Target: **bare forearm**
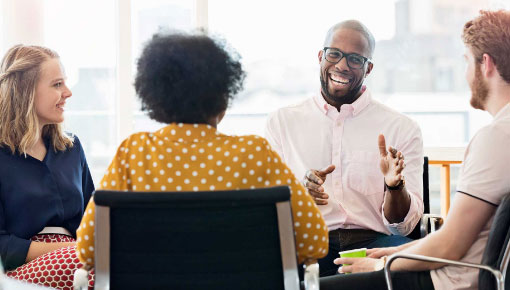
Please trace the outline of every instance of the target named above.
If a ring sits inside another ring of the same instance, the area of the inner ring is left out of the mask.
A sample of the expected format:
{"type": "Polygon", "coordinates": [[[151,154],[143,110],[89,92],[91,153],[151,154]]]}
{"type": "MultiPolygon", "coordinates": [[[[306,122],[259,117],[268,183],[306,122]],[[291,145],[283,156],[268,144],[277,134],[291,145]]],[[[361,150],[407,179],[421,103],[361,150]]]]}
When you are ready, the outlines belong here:
{"type": "MultiPolygon", "coordinates": [[[[414,242],[397,253],[408,254],[413,254],[455,260],[459,258],[452,255],[453,251],[449,251],[450,245],[444,244],[449,242],[445,239],[441,238],[441,233],[438,231],[427,236],[427,239],[422,239],[414,242]]],[[[391,268],[392,270],[401,271],[403,270],[408,271],[423,271],[436,269],[441,267],[445,264],[437,263],[433,263],[399,258],[392,263],[391,268]]]]}
{"type": "Polygon", "coordinates": [[[392,190],[386,189],[385,196],[385,200],[384,211],[386,219],[391,223],[397,223],[402,222],[408,213],[410,207],[411,199],[409,194],[405,186],[400,190],[392,190]]]}
{"type": "MultiPolygon", "coordinates": [[[[486,202],[470,196],[462,194],[456,194],[454,203],[448,214],[448,217],[441,229],[420,240],[415,244],[402,251],[401,253],[414,254],[446,259],[453,260],[460,260],[469,250],[478,238],[480,233],[484,228],[492,215],[495,213],[496,207],[486,202]]],[[[397,259],[391,268],[395,270],[420,271],[440,268],[444,264],[438,263],[431,263],[402,259],[397,259]]]]}
{"type": "Polygon", "coordinates": [[[398,248],[398,252],[404,251],[404,250],[409,248],[415,245],[420,241],[418,240],[414,240],[414,241],[404,244],[401,245],[396,248],[398,248]]]}
{"type": "Polygon", "coordinates": [[[56,250],[60,248],[71,246],[75,246],[77,244],[73,242],[46,243],[42,242],[32,242],[30,245],[27,255],[26,260],[26,262],[29,262],[38,257],[52,251],[56,250]]]}

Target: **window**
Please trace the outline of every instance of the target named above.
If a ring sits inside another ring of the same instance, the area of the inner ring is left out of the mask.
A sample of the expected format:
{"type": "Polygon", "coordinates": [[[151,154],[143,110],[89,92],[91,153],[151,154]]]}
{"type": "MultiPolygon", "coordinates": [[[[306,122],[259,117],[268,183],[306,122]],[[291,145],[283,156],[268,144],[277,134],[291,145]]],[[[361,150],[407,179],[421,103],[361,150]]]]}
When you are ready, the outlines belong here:
{"type": "MultiPolygon", "coordinates": [[[[193,1],[179,0],[155,0],[145,1],[131,0],[132,8],[132,17],[133,55],[133,78],[136,71],[136,62],[142,51],[145,42],[149,40],[154,33],[176,30],[187,31],[194,29],[195,6],[193,1]]],[[[165,126],[150,119],[141,111],[139,99],[134,102],[134,131],[153,131],[165,126]]]]}
{"type": "MultiPolygon", "coordinates": [[[[299,102],[320,91],[317,53],[322,47],[325,34],[330,26],[344,19],[359,19],[372,31],[377,41],[374,59],[375,69],[366,82],[375,98],[415,119],[421,125],[425,146],[464,146],[477,130],[492,119],[487,113],[471,109],[468,102],[470,93],[464,77],[463,45],[460,38],[463,24],[481,9],[510,8],[509,0],[390,0],[386,1],[370,0],[347,1],[343,0],[296,1],[162,0],[92,0],[88,1],[46,0],[0,1],[0,44],[3,54],[12,44],[20,43],[45,45],[60,53],[73,95],[67,106],[66,128],[79,136],[83,144],[95,182],[98,183],[122,139],[136,131],[152,131],[164,125],[152,121],[141,112],[132,87],[136,61],[144,44],[155,32],[174,29],[189,30],[199,26],[206,26],[212,34],[222,36],[241,54],[244,67],[248,74],[243,91],[238,95],[219,129],[228,134],[264,134],[265,120],[268,113],[284,106],[299,102]]],[[[438,180],[435,168],[431,167],[431,180],[438,180]]],[[[455,186],[456,173],[452,172],[452,186],[455,186]]],[[[438,185],[431,184],[431,189],[437,193],[438,185]]]]}
{"type": "MultiPolygon", "coordinates": [[[[476,15],[480,9],[503,5],[503,1],[472,1],[410,0],[376,1],[366,0],[353,2],[344,0],[307,2],[262,0],[254,2],[237,2],[217,0],[209,2],[209,31],[224,36],[241,55],[247,75],[245,90],[241,92],[219,127],[221,131],[233,134],[264,134],[265,121],[268,113],[284,106],[299,102],[320,92],[318,52],[322,47],[327,29],[335,23],[348,19],[358,19],[370,29],[376,39],[376,47],[373,59],[374,69],[365,82],[375,98],[391,107],[408,115],[419,123],[426,147],[441,146],[465,146],[474,133],[491,119],[487,113],[473,110],[469,104],[470,91],[464,78],[465,63],[463,59],[464,47],[460,37],[464,23],[476,15]]],[[[432,212],[439,212],[439,182],[439,167],[430,167],[432,212]]],[[[452,188],[456,186],[458,168],[452,168],[452,188]]]]}
{"type": "Polygon", "coordinates": [[[422,126],[425,146],[437,146],[441,141],[441,146],[464,146],[475,131],[490,119],[486,114],[471,109],[468,104],[469,92],[464,76],[463,46],[460,35],[464,23],[478,13],[479,9],[487,6],[486,1],[424,1],[410,0],[388,1],[324,1],[306,2],[284,1],[263,1],[235,3],[218,0],[209,2],[209,31],[224,36],[243,57],[243,64],[248,74],[245,84],[245,89],[237,98],[225,119],[220,125],[220,129],[228,133],[243,134],[263,134],[267,114],[277,108],[299,102],[319,92],[319,68],[317,54],[322,47],[326,31],[332,25],[344,19],[357,19],[363,22],[373,33],[377,43],[373,59],[375,68],[366,81],[375,98],[409,115],[422,126]],[[442,21],[445,12],[451,15],[447,22],[442,21]],[[443,128],[441,134],[436,134],[439,127],[443,128]]]}
{"type": "Polygon", "coordinates": [[[237,98],[228,114],[219,126],[223,132],[237,134],[256,134],[263,135],[266,114],[280,107],[301,101],[320,91],[318,55],[318,51],[322,48],[325,35],[329,27],[342,19],[356,18],[365,23],[380,40],[392,37],[395,24],[393,7],[385,1],[336,1],[332,0],[320,1],[249,1],[237,2],[217,0],[209,2],[209,28],[211,32],[224,36],[231,45],[241,54],[247,77],[244,90],[237,98]],[[377,15],[385,15],[385,21],[373,17],[368,11],[377,11],[377,15]]]}
{"type": "Polygon", "coordinates": [[[66,72],[68,85],[74,94],[66,105],[66,130],[75,134],[79,137],[86,153],[87,160],[96,185],[100,180],[116,151],[118,144],[116,133],[117,126],[115,114],[116,96],[116,44],[115,17],[115,2],[111,1],[92,0],[87,2],[59,0],[45,0],[42,15],[44,41],[43,45],[53,49],[59,53],[66,72]]]}

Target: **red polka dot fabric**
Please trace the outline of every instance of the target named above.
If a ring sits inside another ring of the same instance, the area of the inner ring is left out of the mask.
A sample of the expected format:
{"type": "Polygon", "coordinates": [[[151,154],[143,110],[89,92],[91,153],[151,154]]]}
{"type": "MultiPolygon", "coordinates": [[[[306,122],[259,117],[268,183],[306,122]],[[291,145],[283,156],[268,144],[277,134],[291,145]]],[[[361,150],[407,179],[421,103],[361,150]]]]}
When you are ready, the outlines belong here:
{"type": "MultiPolygon", "coordinates": [[[[7,276],[24,282],[36,284],[57,289],[68,290],[72,290],[74,274],[75,270],[81,268],[82,265],[77,256],[76,251],[76,246],[65,247],[45,254],[13,270],[6,273],[7,276]]],[[[76,242],[73,238],[69,236],[57,234],[46,234],[42,235],[37,235],[31,239],[33,241],[51,243],[56,242],[76,242]]],[[[94,275],[92,271],[89,275],[89,289],[93,289],[94,281],[94,275]]]]}

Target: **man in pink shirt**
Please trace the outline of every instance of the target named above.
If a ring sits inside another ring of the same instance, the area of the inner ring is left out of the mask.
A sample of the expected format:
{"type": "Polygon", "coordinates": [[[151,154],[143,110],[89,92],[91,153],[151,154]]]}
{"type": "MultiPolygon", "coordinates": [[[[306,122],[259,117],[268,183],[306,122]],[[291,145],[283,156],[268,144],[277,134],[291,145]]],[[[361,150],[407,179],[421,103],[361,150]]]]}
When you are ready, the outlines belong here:
{"type": "Polygon", "coordinates": [[[329,255],[319,261],[321,276],[333,275],[338,271],[333,262],[340,251],[363,247],[368,248],[394,246],[411,241],[404,236],[411,232],[423,214],[422,190],[423,152],[421,131],[416,123],[402,114],[372,99],[371,92],[362,85],[374,66],[371,60],[375,44],[373,36],[364,25],[351,19],[335,25],[328,31],[323,48],[318,54],[321,89],[319,94],[299,104],[281,109],[269,116],[266,129],[266,137],[274,148],[297,176],[305,176],[304,182],[322,212],[329,229],[329,255]],[[385,142],[391,145],[388,149],[385,142]]]}
{"type": "MultiPolygon", "coordinates": [[[[441,229],[420,240],[396,247],[368,250],[369,258],[340,258],[335,260],[336,264],[352,264],[341,268],[338,272],[368,272],[322,278],[321,289],[368,290],[387,289],[382,269],[386,260],[384,256],[399,252],[409,254],[415,254],[462,261],[468,263],[480,263],[487,243],[489,231],[495,212],[503,197],[510,192],[510,179],[508,175],[510,168],[510,95],[510,11],[499,11],[482,11],[478,17],[466,23],[462,37],[466,47],[465,57],[467,64],[466,75],[472,94],[470,103],[475,108],[486,111],[493,116],[492,122],[478,131],[469,144],[466,150],[454,202],[441,229]]],[[[394,289],[443,290],[478,289],[478,270],[453,266],[402,259],[397,259],[391,266],[394,289]]]]}

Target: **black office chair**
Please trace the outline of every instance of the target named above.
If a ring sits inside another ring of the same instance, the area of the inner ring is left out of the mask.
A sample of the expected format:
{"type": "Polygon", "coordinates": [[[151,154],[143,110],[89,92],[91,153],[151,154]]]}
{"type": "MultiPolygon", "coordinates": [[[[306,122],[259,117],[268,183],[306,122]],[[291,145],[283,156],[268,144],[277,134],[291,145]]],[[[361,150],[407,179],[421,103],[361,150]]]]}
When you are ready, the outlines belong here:
{"type": "Polygon", "coordinates": [[[152,193],[97,191],[94,198],[96,204],[95,267],[95,289],[299,289],[295,244],[290,203],[290,192],[287,186],[262,189],[206,192],[156,192],[152,193]]]}
{"type": "Polygon", "coordinates": [[[506,278],[510,273],[509,265],[510,257],[510,194],[507,194],[502,200],[497,210],[493,221],[491,227],[486,247],[484,251],[481,264],[475,264],[430,257],[420,255],[404,254],[395,254],[389,257],[384,270],[388,290],[392,290],[392,283],[390,273],[390,267],[393,261],[399,258],[444,263],[448,265],[481,269],[479,276],[479,290],[494,289],[500,290],[505,289],[510,289],[510,283],[506,278]]]}
{"type": "Polygon", "coordinates": [[[443,223],[443,218],[439,215],[430,213],[430,207],[429,174],[429,165],[428,158],[429,157],[425,156],[423,166],[423,195],[424,213],[419,223],[415,227],[411,233],[406,236],[412,239],[419,239],[424,237],[428,234],[434,231],[439,229],[443,223]]]}

